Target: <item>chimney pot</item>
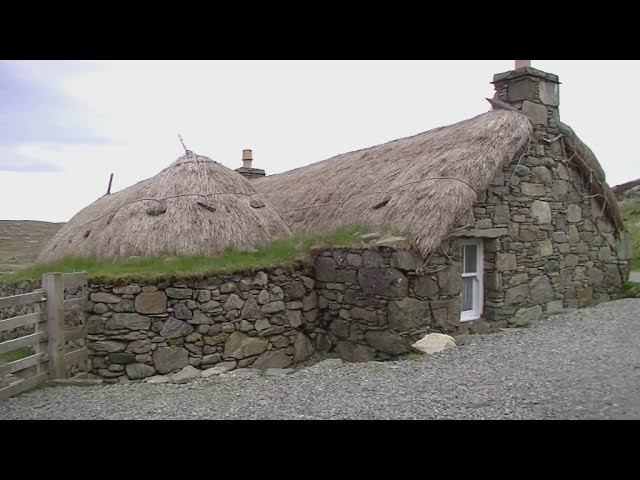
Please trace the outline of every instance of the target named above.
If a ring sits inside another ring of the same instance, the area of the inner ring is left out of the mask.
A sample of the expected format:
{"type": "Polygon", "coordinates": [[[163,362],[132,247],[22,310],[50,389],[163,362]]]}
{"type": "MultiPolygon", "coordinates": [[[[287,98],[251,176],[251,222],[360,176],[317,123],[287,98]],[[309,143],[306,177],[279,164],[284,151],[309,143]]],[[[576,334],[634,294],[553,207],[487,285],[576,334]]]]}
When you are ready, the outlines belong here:
{"type": "Polygon", "coordinates": [[[243,167],[246,168],[252,168],[252,150],[250,149],[244,149],[242,155],[243,167]]]}

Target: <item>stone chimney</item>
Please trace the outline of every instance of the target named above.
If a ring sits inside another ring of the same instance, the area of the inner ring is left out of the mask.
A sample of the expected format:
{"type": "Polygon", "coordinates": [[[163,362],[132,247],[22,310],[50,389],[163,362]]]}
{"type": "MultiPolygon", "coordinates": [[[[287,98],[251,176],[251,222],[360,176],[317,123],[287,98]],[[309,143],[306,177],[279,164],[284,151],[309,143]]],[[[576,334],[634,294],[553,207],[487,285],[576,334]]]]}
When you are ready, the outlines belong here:
{"type": "Polygon", "coordinates": [[[494,75],[493,83],[496,91],[495,98],[507,103],[520,110],[531,118],[536,129],[541,128],[552,130],[556,130],[559,122],[559,81],[557,75],[547,73],[536,69],[530,66],[530,61],[516,60],[517,69],[494,75]]]}
{"type": "Polygon", "coordinates": [[[493,82],[495,93],[494,98],[502,101],[523,112],[532,120],[536,136],[530,147],[539,155],[552,155],[560,158],[562,154],[559,142],[546,143],[541,141],[542,138],[549,140],[559,134],[558,126],[560,121],[559,108],[559,83],[558,76],[530,67],[530,60],[515,60],[516,69],[494,75],[493,82]]]}
{"type": "Polygon", "coordinates": [[[262,169],[252,168],[252,162],[253,158],[251,149],[243,149],[242,156],[243,166],[235,170],[243,176],[248,179],[259,178],[265,176],[265,171],[262,169]]]}

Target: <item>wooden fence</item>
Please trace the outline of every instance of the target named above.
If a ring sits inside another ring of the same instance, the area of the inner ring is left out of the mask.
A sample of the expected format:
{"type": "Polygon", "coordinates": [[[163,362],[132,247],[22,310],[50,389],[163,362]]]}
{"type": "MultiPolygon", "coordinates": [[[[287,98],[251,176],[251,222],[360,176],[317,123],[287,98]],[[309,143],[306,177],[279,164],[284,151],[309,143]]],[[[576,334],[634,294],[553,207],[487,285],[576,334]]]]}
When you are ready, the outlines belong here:
{"type": "MultiPolygon", "coordinates": [[[[49,273],[42,276],[42,289],[29,293],[0,298],[0,309],[25,305],[35,305],[35,312],[0,320],[0,333],[22,327],[33,327],[33,333],[29,333],[17,338],[0,343],[0,354],[31,346],[33,353],[24,358],[0,365],[0,401],[37,386],[48,380],[67,379],[68,366],[82,362],[87,363],[88,353],[86,346],[67,352],[67,342],[85,339],[85,309],[87,298],[87,276],[81,273],[68,274],[56,273],[49,273]],[[76,311],[81,318],[80,325],[69,328],[65,328],[65,312],[76,311]],[[80,292],[79,298],[65,300],[65,289],[75,289],[80,292]]],[[[85,375],[88,368],[84,368],[85,375]]]]}

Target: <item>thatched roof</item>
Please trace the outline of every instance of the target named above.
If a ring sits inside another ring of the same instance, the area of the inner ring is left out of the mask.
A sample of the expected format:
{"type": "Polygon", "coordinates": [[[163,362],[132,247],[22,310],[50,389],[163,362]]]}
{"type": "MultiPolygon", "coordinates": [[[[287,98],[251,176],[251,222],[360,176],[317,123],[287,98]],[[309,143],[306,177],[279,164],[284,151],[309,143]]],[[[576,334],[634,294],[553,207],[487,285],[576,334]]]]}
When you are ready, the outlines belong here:
{"type": "Polygon", "coordinates": [[[565,149],[566,161],[580,172],[585,180],[591,193],[603,207],[604,212],[609,219],[613,224],[617,233],[625,230],[624,224],[622,218],[617,202],[616,196],[606,182],[605,174],[595,155],[589,147],[581,141],[581,140],[569,126],[559,122],[559,129],[562,135],[562,141],[565,149]]]}
{"type": "Polygon", "coordinates": [[[468,213],[477,199],[477,195],[485,190],[498,172],[524,150],[532,133],[531,122],[522,114],[505,110],[495,110],[462,122],[370,148],[345,154],[295,170],[254,180],[252,184],[273,204],[294,232],[320,231],[342,225],[363,223],[375,226],[385,226],[406,234],[424,256],[428,256],[468,213]]]}
{"type": "Polygon", "coordinates": [[[206,157],[188,152],[155,176],[116,193],[104,196],[78,213],[52,238],[39,255],[37,262],[51,262],[68,255],[108,259],[159,254],[177,255],[186,254],[213,254],[221,252],[229,245],[240,247],[256,245],[283,235],[290,235],[290,230],[275,209],[271,207],[246,179],[236,172],[206,157]]]}

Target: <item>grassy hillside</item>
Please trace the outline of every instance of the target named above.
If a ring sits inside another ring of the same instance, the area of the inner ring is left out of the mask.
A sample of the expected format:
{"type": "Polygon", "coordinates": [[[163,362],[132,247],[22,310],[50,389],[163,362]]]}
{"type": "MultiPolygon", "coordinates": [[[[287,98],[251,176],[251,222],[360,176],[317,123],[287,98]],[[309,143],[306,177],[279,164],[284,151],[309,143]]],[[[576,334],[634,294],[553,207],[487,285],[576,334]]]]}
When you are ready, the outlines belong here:
{"type": "Polygon", "coordinates": [[[64,224],[38,221],[22,220],[0,220],[0,273],[13,271],[23,266],[33,263],[38,254],[43,247],[64,224]]]}

